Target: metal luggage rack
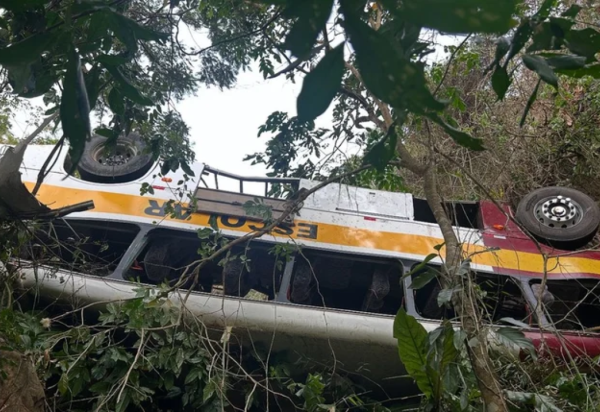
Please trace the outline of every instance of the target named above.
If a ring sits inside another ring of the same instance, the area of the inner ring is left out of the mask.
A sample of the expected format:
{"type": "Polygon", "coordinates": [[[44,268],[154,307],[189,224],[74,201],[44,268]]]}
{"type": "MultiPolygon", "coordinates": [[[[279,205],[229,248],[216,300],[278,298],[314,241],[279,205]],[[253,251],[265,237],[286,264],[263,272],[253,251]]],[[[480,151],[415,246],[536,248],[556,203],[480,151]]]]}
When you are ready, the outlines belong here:
{"type": "MultiPolygon", "coordinates": [[[[299,189],[300,179],[292,178],[250,177],[242,176],[212,168],[205,165],[200,182],[204,187],[199,186],[195,191],[196,207],[194,211],[204,213],[214,213],[246,218],[260,221],[259,217],[247,214],[244,208],[244,204],[249,201],[253,201],[257,198],[266,205],[272,207],[272,218],[279,218],[284,211],[287,200],[284,196],[285,191],[279,191],[275,197],[271,192],[275,185],[287,185],[293,194],[299,189]],[[246,193],[244,183],[264,183],[264,194],[259,195],[246,193]],[[219,182],[219,177],[237,180],[238,191],[223,190],[219,182]],[[205,177],[213,175],[214,187],[210,186],[205,177]]],[[[289,224],[293,222],[293,217],[289,215],[285,222],[289,224]]]]}

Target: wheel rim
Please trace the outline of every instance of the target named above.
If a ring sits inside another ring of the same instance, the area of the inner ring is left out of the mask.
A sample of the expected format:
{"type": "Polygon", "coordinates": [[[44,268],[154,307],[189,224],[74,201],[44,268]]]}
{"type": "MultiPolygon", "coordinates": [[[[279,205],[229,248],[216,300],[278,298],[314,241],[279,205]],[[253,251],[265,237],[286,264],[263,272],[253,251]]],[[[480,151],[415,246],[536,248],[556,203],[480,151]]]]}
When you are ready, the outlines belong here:
{"type": "Polygon", "coordinates": [[[124,143],[117,143],[116,147],[105,147],[104,145],[100,145],[93,151],[92,156],[96,162],[106,166],[118,166],[126,164],[134,158],[138,153],[137,148],[132,145],[124,143]]]}
{"type": "Polygon", "coordinates": [[[568,197],[558,195],[556,196],[548,197],[541,200],[537,203],[534,209],[535,216],[538,221],[545,226],[552,228],[566,229],[580,223],[583,217],[583,208],[576,202],[568,197]]]}

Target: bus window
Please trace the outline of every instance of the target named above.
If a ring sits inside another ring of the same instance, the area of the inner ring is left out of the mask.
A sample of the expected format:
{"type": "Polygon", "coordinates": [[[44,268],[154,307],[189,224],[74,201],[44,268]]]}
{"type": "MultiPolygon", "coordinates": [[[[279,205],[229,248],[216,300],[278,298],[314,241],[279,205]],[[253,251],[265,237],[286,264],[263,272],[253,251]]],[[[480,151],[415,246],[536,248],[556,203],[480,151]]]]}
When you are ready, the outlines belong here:
{"type": "MultiPolygon", "coordinates": [[[[598,281],[587,279],[579,279],[575,280],[559,280],[561,281],[548,280],[542,296],[545,312],[558,329],[569,330],[589,330],[596,331],[600,330],[600,285],[598,281]]],[[[536,279],[530,283],[535,297],[537,300],[540,292],[541,281],[536,279]]]]}
{"type": "Polygon", "coordinates": [[[34,231],[32,238],[22,249],[20,253],[20,258],[42,265],[48,265],[91,275],[105,276],[112,273],[131,244],[139,231],[139,227],[135,225],[117,222],[93,220],[63,219],[43,226],[34,231]]]}
{"type": "Polygon", "coordinates": [[[404,294],[400,280],[402,271],[399,263],[382,259],[327,253],[310,250],[304,250],[296,256],[289,296],[289,300],[294,303],[329,308],[395,315],[403,303],[404,294]]]}
{"type": "Polygon", "coordinates": [[[264,242],[254,242],[248,247],[241,246],[233,249],[226,261],[221,262],[225,255],[203,264],[198,272],[197,281],[194,274],[201,263],[201,256],[198,252],[206,241],[199,239],[195,232],[156,229],[150,232],[147,245],[138,256],[127,274],[128,278],[152,284],[168,283],[185,289],[192,287],[196,290],[221,295],[238,296],[256,300],[268,300],[274,298],[278,289],[285,264],[284,258],[277,258],[270,250],[272,246],[264,242]]]}
{"type": "Polygon", "coordinates": [[[484,311],[484,319],[491,323],[495,323],[503,318],[510,318],[528,324],[532,324],[532,317],[529,310],[526,299],[523,295],[519,282],[515,279],[509,276],[505,276],[477,273],[475,280],[481,289],[484,311]]]}
{"type": "MultiPolygon", "coordinates": [[[[519,286],[518,281],[508,276],[503,276],[479,273],[475,273],[474,281],[479,288],[484,320],[492,324],[503,318],[512,318],[521,322],[530,323],[531,318],[526,301],[519,286]]],[[[426,285],[420,289],[414,290],[415,304],[417,311],[422,317],[430,319],[455,319],[455,313],[450,307],[439,307],[437,297],[442,288],[438,275],[426,285]]],[[[439,273],[441,267],[433,265],[429,265],[413,274],[413,279],[429,270],[439,273]]]]}

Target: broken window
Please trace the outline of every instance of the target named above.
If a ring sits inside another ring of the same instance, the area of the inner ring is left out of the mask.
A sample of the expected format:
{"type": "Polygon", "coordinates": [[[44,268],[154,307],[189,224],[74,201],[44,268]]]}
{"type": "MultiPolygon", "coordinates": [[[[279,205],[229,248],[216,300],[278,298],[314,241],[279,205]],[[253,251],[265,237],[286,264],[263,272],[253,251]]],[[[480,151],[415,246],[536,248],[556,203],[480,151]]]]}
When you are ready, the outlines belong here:
{"type": "Polygon", "coordinates": [[[301,304],[331,308],[387,314],[395,314],[403,303],[403,289],[400,281],[402,270],[397,262],[392,262],[382,259],[364,259],[336,254],[330,254],[314,251],[306,250],[296,256],[290,291],[288,297],[291,302],[301,304]]]}
{"type": "Polygon", "coordinates": [[[526,324],[532,325],[533,320],[527,302],[522,292],[519,281],[511,277],[477,273],[474,279],[481,289],[483,297],[484,311],[484,319],[489,322],[496,323],[504,318],[510,318],[526,324]]]}
{"type": "Polygon", "coordinates": [[[123,256],[139,232],[139,227],[132,224],[104,221],[69,219],[60,219],[50,224],[46,224],[32,231],[32,239],[23,246],[20,254],[22,258],[40,265],[46,265],[88,274],[102,276],[109,275],[115,270],[123,256]]]}
{"type": "MultiPolygon", "coordinates": [[[[505,317],[530,324],[531,317],[527,304],[517,280],[507,276],[475,273],[473,279],[478,288],[483,310],[483,317],[486,322],[496,323],[505,317]]],[[[415,305],[418,313],[425,318],[434,319],[452,319],[456,317],[454,311],[446,305],[439,306],[438,301],[438,295],[443,289],[439,275],[440,267],[433,265],[427,265],[412,275],[413,280],[431,270],[437,275],[428,283],[419,289],[414,290],[415,305]]]]}
{"type": "MultiPolygon", "coordinates": [[[[415,305],[417,311],[422,317],[430,319],[450,319],[454,318],[454,314],[452,310],[446,306],[440,306],[438,303],[438,297],[439,293],[443,288],[439,275],[440,271],[440,267],[435,265],[426,265],[420,269],[413,272],[411,278],[413,282],[417,279],[423,276],[429,277],[436,275],[430,281],[423,286],[417,289],[412,288],[415,305]]],[[[415,264],[411,270],[415,270],[418,264],[415,264]]]]}
{"type": "MultiPolygon", "coordinates": [[[[479,202],[473,202],[463,201],[461,202],[444,202],[443,206],[454,226],[469,228],[480,228],[479,207],[479,202]]],[[[426,200],[417,198],[413,198],[414,220],[429,223],[437,223],[432,210],[426,200]]]]}
{"type": "Polygon", "coordinates": [[[152,284],[168,283],[183,288],[194,288],[195,290],[222,295],[238,296],[259,300],[273,299],[279,287],[285,263],[285,257],[277,256],[272,249],[273,245],[263,242],[254,242],[247,247],[243,246],[234,248],[229,254],[201,264],[202,257],[198,251],[203,248],[212,248],[212,253],[218,248],[211,240],[199,239],[196,232],[192,232],[158,229],[150,232],[148,242],[127,273],[129,278],[152,284]]]}
{"type": "MultiPolygon", "coordinates": [[[[565,330],[600,330],[600,285],[598,281],[590,279],[579,279],[575,280],[548,280],[542,297],[546,314],[557,328],[565,330]]],[[[534,296],[538,298],[541,284],[541,280],[535,280],[530,283],[532,287],[534,296]]]]}

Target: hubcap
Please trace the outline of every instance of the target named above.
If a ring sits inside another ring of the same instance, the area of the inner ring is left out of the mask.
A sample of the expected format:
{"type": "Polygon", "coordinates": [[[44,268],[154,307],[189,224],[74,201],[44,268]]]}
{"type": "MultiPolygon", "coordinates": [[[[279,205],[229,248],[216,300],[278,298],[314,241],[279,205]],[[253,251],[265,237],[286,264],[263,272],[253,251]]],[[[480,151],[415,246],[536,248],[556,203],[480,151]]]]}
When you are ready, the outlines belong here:
{"type": "Polygon", "coordinates": [[[134,146],[118,143],[116,147],[105,147],[101,145],[97,147],[93,154],[94,160],[103,165],[110,166],[119,166],[125,164],[138,154],[134,146]]]}
{"type": "Polygon", "coordinates": [[[570,198],[559,195],[543,199],[538,202],[534,209],[535,216],[540,223],[551,228],[567,228],[578,224],[581,220],[583,215],[581,206],[570,198]]]}

